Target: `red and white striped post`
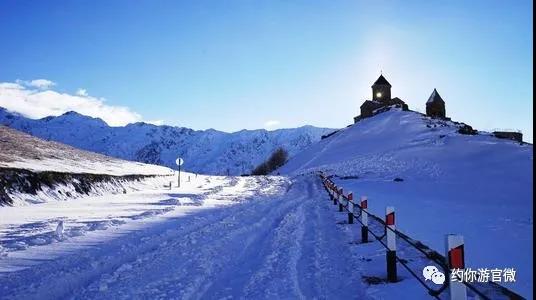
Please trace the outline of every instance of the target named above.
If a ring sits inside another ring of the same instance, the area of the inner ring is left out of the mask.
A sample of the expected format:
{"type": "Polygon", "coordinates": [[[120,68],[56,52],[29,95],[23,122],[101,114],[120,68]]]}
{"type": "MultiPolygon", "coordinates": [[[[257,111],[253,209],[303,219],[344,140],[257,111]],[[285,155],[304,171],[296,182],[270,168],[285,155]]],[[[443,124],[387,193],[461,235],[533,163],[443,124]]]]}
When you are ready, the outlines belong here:
{"type": "Polygon", "coordinates": [[[344,199],[343,194],[343,189],[341,188],[338,192],[338,198],[339,208],[339,212],[343,212],[343,204],[342,204],[344,199]]]}
{"type": "MultiPolygon", "coordinates": [[[[450,272],[454,269],[459,269],[463,271],[465,268],[464,245],[464,241],[463,236],[454,234],[447,234],[446,237],[446,246],[448,265],[450,272]]],[[[456,281],[452,281],[450,277],[447,274],[447,280],[450,280],[449,285],[449,292],[451,300],[467,300],[467,288],[463,283],[461,277],[456,281]]]]}
{"type": "Polygon", "coordinates": [[[360,207],[362,211],[361,212],[361,221],[362,225],[361,229],[362,243],[367,243],[368,241],[368,201],[367,196],[362,196],[361,199],[360,207]]]}
{"type": "Polygon", "coordinates": [[[354,213],[353,193],[351,191],[348,195],[348,222],[349,224],[353,224],[354,222],[353,211],[354,213]]]}
{"type": "Polygon", "coordinates": [[[386,207],[386,220],[385,218],[386,227],[387,247],[388,249],[386,254],[387,266],[387,280],[390,282],[396,282],[397,280],[396,252],[396,236],[394,231],[395,229],[395,211],[394,207],[388,206],[390,207],[386,207]]]}

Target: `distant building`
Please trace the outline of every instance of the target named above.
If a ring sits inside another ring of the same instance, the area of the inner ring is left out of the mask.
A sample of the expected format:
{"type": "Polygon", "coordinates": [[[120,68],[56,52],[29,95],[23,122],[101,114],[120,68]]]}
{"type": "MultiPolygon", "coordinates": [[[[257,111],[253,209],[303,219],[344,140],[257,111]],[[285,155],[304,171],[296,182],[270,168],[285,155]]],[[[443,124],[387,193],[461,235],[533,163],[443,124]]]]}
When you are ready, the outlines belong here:
{"type": "Polygon", "coordinates": [[[493,134],[495,137],[504,139],[508,139],[516,141],[521,143],[522,141],[523,143],[523,136],[521,132],[509,131],[494,131],[493,134]]]}
{"type": "Polygon", "coordinates": [[[402,108],[404,110],[408,110],[407,104],[398,97],[391,98],[391,85],[382,74],[380,77],[376,80],[372,86],[372,100],[366,100],[360,107],[360,115],[354,118],[354,123],[355,123],[364,118],[371,117],[377,113],[382,111],[382,109],[388,109],[389,106],[394,106],[402,108]]]}
{"type": "Polygon", "coordinates": [[[391,100],[391,89],[392,85],[387,81],[383,75],[380,75],[380,76],[375,82],[372,86],[372,93],[373,91],[372,101],[374,101],[387,104],[388,101],[391,100]]]}
{"type": "Polygon", "coordinates": [[[375,111],[380,108],[386,106],[380,102],[375,101],[371,100],[366,100],[360,107],[360,112],[361,112],[360,116],[361,118],[365,118],[373,116],[375,111]]]}
{"type": "Polygon", "coordinates": [[[431,95],[426,103],[426,115],[435,118],[446,118],[445,102],[444,101],[439,94],[436,89],[434,89],[431,95]]]}

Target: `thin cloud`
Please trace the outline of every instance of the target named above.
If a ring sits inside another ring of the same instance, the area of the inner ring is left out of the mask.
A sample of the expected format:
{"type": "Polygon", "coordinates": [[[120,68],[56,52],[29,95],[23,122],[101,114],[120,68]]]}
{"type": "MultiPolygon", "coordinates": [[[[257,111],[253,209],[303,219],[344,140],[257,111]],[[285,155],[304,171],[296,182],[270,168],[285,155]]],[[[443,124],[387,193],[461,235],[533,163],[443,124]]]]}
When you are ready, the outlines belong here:
{"type": "Polygon", "coordinates": [[[150,121],[145,121],[145,123],[146,123],[159,126],[164,125],[164,121],[162,120],[148,120],[150,121]]]}
{"type": "Polygon", "coordinates": [[[264,127],[267,128],[272,128],[279,125],[280,123],[280,121],[276,120],[269,120],[264,123],[264,127]]]}
{"type": "Polygon", "coordinates": [[[88,97],[89,96],[87,92],[87,90],[83,89],[78,89],[76,93],[76,95],[84,97],[88,97]]]}
{"type": "Polygon", "coordinates": [[[56,85],[56,83],[52,81],[45,79],[36,79],[34,80],[29,81],[21,80],[16,80],[16,83],[23,86],[35,88],[40,89],[49,89],[56,85]]]}
{"type": "Polygon", "coordinates": [[[75,111],[81,114],[102,119],[111,126],[121,126],[131,123],[142,121],[142,117],[137,113],[132,111],[127,107],[107,105],[104,98],[90,97],[85,89],[79,89],[76,94],[62,93],[48,89],[55,84],[53,82],[45,79],[37,79],[39,80],[10,82],[0,82],[0,106],[5,108],[10,111],[16,112],[30,118],[40,118],[48,116],[57,116],[69,111],[75,111]]]}

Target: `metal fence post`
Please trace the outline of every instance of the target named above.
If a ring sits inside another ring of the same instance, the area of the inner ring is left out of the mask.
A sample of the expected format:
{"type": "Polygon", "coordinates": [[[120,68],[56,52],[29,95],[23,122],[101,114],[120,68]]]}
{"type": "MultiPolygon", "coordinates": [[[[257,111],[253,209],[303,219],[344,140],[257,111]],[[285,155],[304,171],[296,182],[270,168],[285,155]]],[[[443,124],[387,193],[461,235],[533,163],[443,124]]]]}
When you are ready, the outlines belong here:
{"type": "Polygon", "coordinates": [[[397,280],[396,250],[396,236],[394,231],[395,229],[395,211],[394,207],[388,206],[390,207],[386,207],[386,220],[385,218],[386,227],[387,245],[388,249],[386,254],[387,266],[387,280],[390,282],[396,282],[397,280]]]}
{"type": "Polygon", "coordinates": [[[344,200],[340,198],[344,198],[343,195],[343,189],[341,188],[338,192],[338,196],[339,208],[339,212],[343,212],[343,205],[342,203],[344,200]]]}
{"type": "MultiPolygon", "coordinates": [[[[446,237],[446,246],[448,266],[450,271],[457,269],[461,270],[462,275],[465,268],[464,247],[464,241],[463,236],[459,235],[452,234],[448,234],[446,237]]],[[[460,278],[456,281],[452,281],[450,276],[446,275],[446,280],[449,280],[449,292],[451,300],[467,300],[467,289],[463,282],[463,278],[460,278]]]]}
{"type": "Polygon", "coordinates": [[[361,229],[362,243],[367,243],[368,241],[368,211],[367,213],[368,205],[368,201],[367,196],[362,196],[361,198],[361,202],[360,207],[362,211],[361,212],[361,221],[362,225],[361,229]]]}
{"type": "Polygon", "coordinates": [[[354,208],[353,198],[353,194],[351,191],[348,195],[348,222],[349,224],[353,224],[354,222],[354,218],[353,214],[354,208]]]}
{"type": "Polygon", "coordinates": [[[337,196],[335,192],[335,187],[332,183],[331,187],[331,191],[333,195],[333,205],[337,205],[337,196]]]}

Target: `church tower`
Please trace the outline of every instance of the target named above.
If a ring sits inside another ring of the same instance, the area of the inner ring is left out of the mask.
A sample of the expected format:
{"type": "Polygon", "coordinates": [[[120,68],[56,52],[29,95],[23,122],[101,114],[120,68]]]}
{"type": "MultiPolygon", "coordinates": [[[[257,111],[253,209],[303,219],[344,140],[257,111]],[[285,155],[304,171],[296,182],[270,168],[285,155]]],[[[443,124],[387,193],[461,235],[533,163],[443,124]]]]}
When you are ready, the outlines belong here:
{"type": "Polygon", "coordinates": [[[373,101],[381,102],[382,103],[386,103],[390,101],[391,99],[391,84],[382,76],[384,75],[380,75],[380,76],[372,86],[373,97],[373,101]]]}
{"type": "Polygon", "coordinates": [[[446,116],[445,107],[445,103],[435,88],[434,89],[431,95],[426,103],[426,114],[431,117],[438,118],[445,118],[446,116]]]}
{"type": "Polygon", "coordinates": [[[376,80],[372,86],[372,90],[373,94],[372,100],[366,100],[360,107],[360,115],[355,117],[354,118],[354,123],[356,123],[364,118],[372,117],[374,115],[388,110],[392,107],[400,108],[405,111],[409,110],[408,105],[404,101],[397,97],[391,99],[391,84],[387,81],[383,75],[379,75],[381,76],[376,80]]]}

